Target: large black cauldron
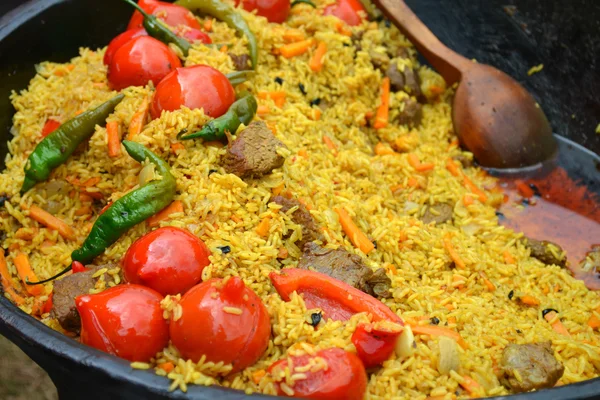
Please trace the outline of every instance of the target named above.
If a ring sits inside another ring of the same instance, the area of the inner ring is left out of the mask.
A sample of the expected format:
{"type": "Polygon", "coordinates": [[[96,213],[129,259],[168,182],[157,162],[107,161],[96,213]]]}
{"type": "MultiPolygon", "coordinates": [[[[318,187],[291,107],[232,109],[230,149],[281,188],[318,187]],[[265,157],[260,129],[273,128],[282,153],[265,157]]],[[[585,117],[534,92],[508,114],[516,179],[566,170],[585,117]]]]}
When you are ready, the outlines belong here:
{"type": "MultiPolygon", "coordinates": [[[[409,5],[443,42],[469,58],[494,65],[517,79],[529,89],[547,113],[555,132],[600,154],[600,135],[594,133],[600,118],[600,3],[596,0],[408,0],[409,5]],[[528,78],[526,72],[532,65],[545,64],[544,72],[528,78]]],[[[131,12],[130,7],[117,0],[0,0],[0,154],[0,169],[6,154],[13,109],[8,98],[11,91],[24,88],[35,73],[34,64],[44,60],[64,62],[77,54],[80,46],[95,48],[103,47],[124,28],[131,12]]],[[[191,387],[187,394],[167,391],[168,381],[149,372],[132,370],[127,362],[82,345],[50,329],[22,312],[5,298],[0,296],[0,332],[15,343],[48,372],[57,387],[61,399],[225,399],[229,400],[247,398],[243,393],[216,387],[191,387]]],[[[534,400],[549,399],[585,399],[600,398],[600,379],[533,393],[511,396],[512,399],[534,400]]],[[[563,157],[572,158],[583,178],[600,182],[599,162],[589,155],[582,164],[576,147],[562,140],[563,157]]],[[[258,399],[268,396],[251,396],[258,399]]]]}

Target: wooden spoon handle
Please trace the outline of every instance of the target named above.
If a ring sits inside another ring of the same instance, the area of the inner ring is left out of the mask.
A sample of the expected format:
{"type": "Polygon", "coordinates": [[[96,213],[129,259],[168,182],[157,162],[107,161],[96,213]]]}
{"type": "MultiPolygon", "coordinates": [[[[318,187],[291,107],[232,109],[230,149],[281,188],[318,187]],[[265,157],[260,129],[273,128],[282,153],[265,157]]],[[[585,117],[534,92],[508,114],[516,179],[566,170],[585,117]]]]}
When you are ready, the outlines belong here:
{"type": "Polygon", "coordinates": [[[460,81],[462,73],[467,69],[472,62],[445,46],[423,23],[410,9],[403,0],[374,0],[375,3],[395,25],[415,46],[418,50],[444,78],[449,85],[453,84],[460,81]]]}

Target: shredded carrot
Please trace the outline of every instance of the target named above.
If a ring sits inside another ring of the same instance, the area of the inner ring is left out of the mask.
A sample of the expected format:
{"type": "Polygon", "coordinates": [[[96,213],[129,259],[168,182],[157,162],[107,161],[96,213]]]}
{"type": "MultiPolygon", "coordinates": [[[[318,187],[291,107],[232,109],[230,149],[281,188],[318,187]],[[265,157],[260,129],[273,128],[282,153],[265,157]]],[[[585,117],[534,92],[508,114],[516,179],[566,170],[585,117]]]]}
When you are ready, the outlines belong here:
{"type": "Polygon", "coordinates": [[[466,265],[462,259],[458,254],[453,246],[449,236],[447,234],[443,239],[443,243],[444,247],[447,251],[458,269],[466,269],[466,265]]]}
{"type": "Polygon", "coordinates": [[[525,198],[530,198],[534,196],[534,192],[532,188],[522,180],[515,180],[515,184],[518,191],[521,196],[525,198]]]}
{"type": "Polygon", "coordinates": [[[108,141],[108,155],[113,158],[119,156],[121,151],[121,146],[119,128],[119,121],[111,121],[106,124],[107,137],[108,141]]]}
{"type": "Polygon", "coordinates": [[[0,250],[0,278],[2,285],[2,287],[5,292],[9,293],[13,301],[18,305],[24,304],[24,298],[18,294],[13,286],[13,282],[10,274],[8,270],[8,266],[4,255],[4,251],[0,250]]]}
{"type": "Polygon", "coordinates": [[[15,238],[28,241],[33,239],[33,238],[37,233],[37,229],[35,228],[27,228],[21,227],[16,231],[14,236],[15,238]]]}
{"type": "Polygon", "coordinates": [[[79,200],[83,203],[88,202],[92,202],[93,200],[93,198],[87,194],[85,193],[80,193],[79,196],[79,200]]]}
{"type": "Polygon", "coordinates": [[[274,196],[278,196],[284,188],[285,184],[283,182],[277,186],[272,188],[272,193],[274,196]]]}
{"type": "Polygon", "coordinates": [[[404,186],[401,184],[397,184],[399,185],[394,185],[390,186],[390,191],[393,193],[399,190],[403,189],[404,186]]]}
{"type": "Polygon", "coordinates": [[[75,210],[74,214],[77,216],[90,215],[92,214],[92,210],[90,206],[91,205],[84,205],[76,210],[75,210]]]}
{"type": "Polygon", "coordinates": [[[430,170],[434,168],[434,164],[432,163],[421,163],[417,155],[413,153],[409,153],[408,156],[408,161],[411,166],[416,170],[420,172],[422,172],[430,170]]]}
{"type": "Polygon", "coordinates": [[[550,288],[549,285],[544,285],[543,292],[544,294],[548,294],[550,292],[550,288]]]}
{"type": "Polygon", "coordinates": [[[386,264],[386,269],[388,269],[392,274],[396,274],[397,272],[397,267],[396,269],[395,265],[391,264],[386,264]]]}
{"type": "Polygon", "coordinates": [[[381,142],[378,142],[375,146],[374,150],[376,155],[389,155],[396,154],[396,152],[389,146],[381,142]]]}
{"type": "Polygon", "coordinates": [[[145,124],[147,118],[149,106],[149,102],[148,98],[144,98],[142,103],[132,118],[129,125],[128,134],[127,139],[130,140],[141,132],[145,124]]]}
{"type": "Polygon", "coordinates": [[[29,216],[36,221],[45,226],[51,229],[57,230],[61,236],[66,239],[75,240],[75,232],[73,228],[60,219],[54,216],[42,209],[34,205],[29,208],[29,216]]]}
{"type": "Polygon", "coordinates": [[[410,187],[415,188],[420,187],[420,183],[419,182],[416,178],[411,176],[412,177],[409,177],[407,184],[410,187]]]}
{"type": "Polygon", "coordinates": [[[453,160],[449,158],[446,162],[446,167],[451,174],[456,177],[460,176],[461,174],[461,172],[459,168],[453,160]]]}
{"type": "Polygon", "coordinates": [[[465,206],[469,206],[473,204],[474,204],[474,199],[469,194],[465,194],[463,197],[463,203],[465,206]]]}
{"type": "Polygon", "coordinates": [[[204,21],[203,27],[206,32],[211,32],[212,30],[213,21],[212,18],[209,18],[204,21]]]}
{"type": "Polygon", "coordinates": [[[268,106],[266,105],[258,105],[257,109],[257,113],[259,116],[263,116],[269,114],[270,110],[268,106]]]}
{"type": "Polygon", "coordinates": [[[323,60],[325,55],[327,51],[327,46],[325,42],[319,42],[316,50],[309,62],[309,66],[313,72],[318,72],[322,69],[323,65],[323,60]]]}
{"type": "Polygon", "coordinates": [[[496,289],[495,285],[490,281],[485,273],[486,272],[480,271],[479,273],[483,280],[487,288],[490,292],[494,292],[496,289]]]}
{"type": "Polygon", "coordinates": [[[276,106],[280,107],[280,108],[285,104],[286,98],[286,92],[282,91],[275,91],[271,92],[260,92],[256,95],[261,99],[265,99],[269,98],[273,100],[276,106]]]}
{"type": "Polygon", "coordinates": [[[170,215],[176,213],[181,213],[184,211],[182,202],[178,200],[175,200],[162,210],[153,216],[147,219],[148,226],[151,227],[158,226],[160,222],[169,219],[170,215]]]}
{"type": "Polygon", "coordinates": [[[284,247],[281,247],[278,252],[277,258],[279,259],[283,259],[287,258],[289,254],[288,250],[284,247]]]}
{"type": "Polygon", "coordinates": [[[534,296],[528,295],[522,295],[518,300],[522,303],[529,306],[538,306],[540,303],[540,301],[536,298],[534,296]]]}
{"type": "Polygon", "coordinates": [[[390,80],[387,76],[382,80],[381,89],[381,101],[376,113],[374,125],[373,125],[375,129],[380,129],[386,127],[388,123],[389,115],[390,88],[390,80]]]}
{"type": "Polygon", "coordinates": [[[175,365],[171,362],[166,362],[158,365],[159,368],[163,370],[167,373],[170,373],[175,367],[175,365]]]}
{"type": "Polygon", "coordinates": [[[309,50],[313,43],[313,39],[304,40],[287,44],[279,48],[280,54],[286,58],[291,58],[305,53],[309,50]]]}
{"type": "Polygon", "coordinates": [[[303,148],[298,151],[298,155],[304,158],[308,158],[308,154],[306,150],[306,149],[303,148]]]}
{"type": "Polygon", "coordinates": [[[458,283],[458,285],[452,285],[455,287],[459,289],[465,288],[464,287],[464,283],[466,282],[466,278],[465,277],[461,275],[455,274],[454,276],[453,274],[452,280],[454,283],[458,283]]]}
{"type": "Polygon", "coordinates": [[[465,175],[463,177],[464,182],[464,186],[468,188],[471,192],[477,195],[482,203],[485,203],[487,200],[487,195],[480,189],[465,175]]]}
{"type": "Polygon", "coordinates": [[[411,325],[412,331],[415,334],[423,334],[431,336],[444,336],[449,337],[453,339],[464,349],[468,349],[468,344],[464,340],[459,333],[452,330],[448,328],[432,325],[411,325]]]}
{"type": "Polygon", "coordinates": [[[261,380],[266,374],[266,372],[263,368],[252,373],[252,378],[254,383],[257,384],[261,381],[261,380]]]}
{"type": "Polygon", "coordinates": [[[450,150],[454,148],[458,147],[459,142],[458,139],[453,139],[450,143],[448,147],[448,150],[450,150]]]}
{"type": "Polygon", "coordinates": [[[323,141],[326,146],[332,151],[334,155],[337,155],[338,153],[337,146],[328,135],[323,135],[323,141]]]}
{"type": "Polygon", "coordinates": [[[243,222],[243,220],[239,217],[236,215],[234,214],[230,217],[234,222],[239,223],[243,222]]]}
{"type": "MultiPolygon", "coordinates": [[[[600,330],[600,318],[593,313],[592,314],[587,323],[592,329],[596,330],[600,330]]],[[[600,307],[595,310],[595,313],[600,314],[600,307]]]]}
{"type": "Polygon", "coordinates": [[[336,23],[335,27],[337,32],[345,36],[349,36],[348,37],[352,36],[352,32],[347,26],[345,22],[341,20],[337,20],[336,23]]]}
{"type": "Polygon", "coordinates": [[[359,248],[363,253],[367,254],[374,249],[374,245],[368,238],[353,221],[350,216],[344,208],[338,208],[333,210],[338,214],[342,228],[351,241],[355,247],[359,248]]]}
{"type": "Polygon", "coordinates": [[[455,308],[453,304],[451,304],[449,303],[443,306],[449,311],[453,311],[455,308]]]}
{"type": "Polygon", "coordinates": [[[463,375],[463,380],[460,384],[469,394],[478,396],[482,394],[482,388],[480,384],[478,383],[473,379],[467,375],[463,375]]]}
{"type": "Polygon", "coordinates": [[[551,322],[553,330],[558,333],[565,336],[570,336],[570,333],[568,331],[557,316],[557,313],[554,311],[549,311],[549,312],[545,314],[544,318],[547,322],[551,322]],[[556,316],[556,321],[552,322],[555,318],[556,316]]]}
{"type": "Polygon", "coordinates": [[[103,87],[107,86],[105,82],[95,82],[94,84],[93,82],[93,87],[99,88],[103,88],[103,87]]]}
{"type": "Polygon", "coordinates": [[[311,210],[314,208],[303,198],[298,198],[298,202],[302,204],[307,210],[311,210]]]}
{"type": "Polygon", "coordinates": [[[222,53],[227,53],[228,49],[228,46],[226,45],[224,45],[218,50],[222,53]]]}
{"type": "Polygon", "coordinates": [[[453,316],[449,317],[448,316],[447,320],[449,324],[453,324],[456,325],[457,322],[456,317],[451,317],[453,316]]]}
{"type": "Polygon", "coordinates": [[[185,146],[180,142],[173,142],[175,143],[171,143],[170,147],[173,154],[177,153],[177,151],[184,150],[185,148],[185,146]]]}
{"type": "Polygon", "coordinates": [[[87,187],[93,187],[97,185],[101,180],[101,178],[99,177],[91,177],[81,184],[82,186],[87,187]]]}
{"type": "Polygon", "coordinates": [[[41,285],[27,285],[27,282],[37,282],[38,279],[31,267],[28,257],[25,253],[19,252],[15,257],[13,261],[17,270],[17,272],[23,283],[28,293],[33,296],[38,296],[44,293],[44,287],[41,285]]]}
{"type": "Polygon", "coordinates": [[[318,121],[321,119],[322,113],[321,109],[319,108],[312,108],[313,120],[318,121]]]}
{"type": "Polygon", "coordinates": [[[256,233],[260,236],[263,237],[267,237],[269,234],[271,217],[267,216],[259,223],[256,229],[256,233]]]}
{"type": "Polygon", "coordinates": [[[282,36],[284,41],[288,43],[293,42],[298,42],[304,40],[306,36],[305,35],[301,30],[297,29],[287,29],[283,34],[282,36]]]}
{"type": "Polygon", "coordinates": [[[508,250],[504,250],[503,255],[504,260],[506,264],[515,264],[516,261],[515,260],[511,253],[508,250]]]}

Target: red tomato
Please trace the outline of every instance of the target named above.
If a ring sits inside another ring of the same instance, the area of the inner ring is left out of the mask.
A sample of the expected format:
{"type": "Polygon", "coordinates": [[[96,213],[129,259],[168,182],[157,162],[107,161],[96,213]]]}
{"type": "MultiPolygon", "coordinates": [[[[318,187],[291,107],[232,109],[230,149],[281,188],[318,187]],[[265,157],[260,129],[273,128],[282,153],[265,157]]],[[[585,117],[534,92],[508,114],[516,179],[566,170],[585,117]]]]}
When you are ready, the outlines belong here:
{"type": "Polygon", "coordinates": [[[359,25],[363,21],[363,17],[358,13],[362,11],[366,16],[366,12],[363,6],[359,0],[338,0],[336,4],[325,7],[323,14],[326,15],[333,15],[347,23],[348,25],[353,26],[359,25]]]}
{"type": "Polygon", "coordinates": [[[119,48],[114,54],[111,62],[108,67],[108,79],[110,86],[113,90],[119,90],[131,86],[145,86],[150,80],[156,85],[167,75],[172,71],[181,66],[180,61],[175,53],[167,46],[163,43],[149,36],[139,36],[130,40],[119,48]]]}
{"type": "Polygon", "coordinates": [[[82,263],[77,261],[73,261],[72,264],[72,272],[75,273],[84,272],[89,271],[89,269],[85,267],[82,263]]]}
{"type": "Polygon", "coordinates": [[[163,227],[149,233],[140,238],[130,246],[123,260],[125,279],[129,282],[143,285],[152,288],[163,295],[183,293],[201,281],[203,269],[210,264],[208,249],[202,241],[188,231],[173,227],[163,227]]]}
{"type": "Polygon", "coordinates": [[[139,285],[125,284],[110,288],[98,294],[77,296],[76,301],[76,306],[81,318],[82,327],[80,337],[81,342],[95,348],[131,361],[147,362],[168,344],[169,338],[168,323],[163,317],[163,311],[160,306],[162,296],[154,290],[139,285]]]}
{"type": "Polygon", "coordinates": [[[257,14],[266,18],[269,22],[280,23],[284,22],[288,17],[291,6],[290,0],[236,0],[236,6],[241,2],[244,9],[248,11],[257,10],[257,14]]]}
{"type": "MultiPolygon", "coordinates": [[[[305,366],[312,360],[319,366],[318,356],[327,362],[327,368],[323,368],[316,371],[302,371],[307,375],[306,379],[297,380],[291,388],[294,392],[293,397],[326,400],[331,399],[362,400],[366,391],[367,383],[367,374],[360,359],[354,354],[338,348],[330,348],[316,352],[314,356],[309,355],[295,356],[291,357],[294,368],[305,366]]],[[[268,371],[277,383],[278,395],[286,395],[280,386],[285,380],[285,370],[288,366],[288,359],[283,359],[276,362],[269,367],[268,371]]],[[[290,371],[291,376],[297,371],[290,371]]]]}
{"type": "MultiPolygon", "coordinates": [[[[180,25],[184,25],[193,28],[200,29],[200,24],[191,11],[181,6],[154,0],[139,0],[138,5],[149,14],[155,15],[155,16],[163,21],[168,25],[172,27],[177,27],[180,25]]],[[[143,26],[143,17],[140,12],[135,11],[132,16],[128,25],[127,29],[135,29],[143,26]]]]}
{"type": "Polygon", "coordinates": [[[211,44],[212,41],[209,35],[204,32],[197,29],[191,28],[181,25],[174,30],[175,34],[191,42],[199,41],[205,44],[211,44]]]}
{"type": "Polygon", "coordinates": [[[182,308],[182,315],[177,321],[171,320],[170,329],[171,339],[184,358],[197,362],[204,354],[209,361],[222,362],[233,365],[232,373],[239,371],[255,363],[265,351],[268,345],[271,327],[268,313],[260,298],[251,290],[247,288],[239,277],[231,277],[226,282],[221,279],[212,279],[202,283],[189,290],[179,302],[182,308]]]}
{"type": "Polygon", "coordinates": [[[151,114],[153,118],[158,118],[163,110],[171,111],[176,110],[183,106],[193,109],[203,108],[206,115],[216,118],[224,114],[235,100],[235,93],[233,87],[225,75],[213,68],[205,65],[198,65],[177,69],[165,77],[157,86],[151,107],[151,114]]]}
{"type": "Polygon", "coordinates": [[[131,39],[141,36],[148,36],[148,35],[144,28],[137,28],[135,29],[128,30],[120,34],[113,39],[111,41],[108,46],[103,59],[103,63],[108,66],[111,62],[113,58],[116,51],[131,39]]]}
{"type": "Polygon", "coordinates": [[[364,324],[358,325],[351,338],[352,343],[355,345],[359,357],[367,369],[381,364],[388,359],[394,351],[395,345],[398,338],[402,331],[402,326],[386,321],[382,321],[371,324],[364,324]]]}

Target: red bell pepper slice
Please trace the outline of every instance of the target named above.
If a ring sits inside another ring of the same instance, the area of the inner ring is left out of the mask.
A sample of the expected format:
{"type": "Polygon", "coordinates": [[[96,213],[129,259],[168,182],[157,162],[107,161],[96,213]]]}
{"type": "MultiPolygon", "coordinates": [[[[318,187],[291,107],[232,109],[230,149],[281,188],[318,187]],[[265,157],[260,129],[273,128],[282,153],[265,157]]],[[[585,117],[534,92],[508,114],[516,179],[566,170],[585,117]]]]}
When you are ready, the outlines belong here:
{"type": "Polygon", "coordinates": [[[388,321],[381,321],[371,324],[362,324],[358,325],[351,338],[352,343],[355,345],[358,355],[366,369],[380,365],[389,358],[394,351],[397,340],[403,329],[400,325],[392,323],[388,321]]]}
{"type": "Polygon", "coordinates": [[[50,294],[42,307],[42,314],[48,313],[52,310],[53,304],[53,293],[50,293],[50,294]]]}
{"type": "Polygon", "coordinates": [[[77,261],[73,261],[72,264],[72,269],[73,273],[76,273],[89,271],[89,269],[85,267],[82,263],[77,261]]]}
{"type": "Polygon", "coordinates": [[[42,139],[43,138],[44,138],[53,132],[60,127],[61,123],[53,119],[48,119],[45,124],[41,132],[42,139]]]}
{"type": "Polygon", "coordinates": [[[308,309],[318,308],[323,311],[324,317],[340,321],[346,321],[354,314],[364,312],[372,314],[373,321],[388,320],[403,325],[402,319],[383,303],[371,296],[343,282],[324,274],[308,270],[292,268],[283,270],[278,274],[273,272],[269,276],[278,293],[285,301],[289,301],[291,293],[295,291],[302,296],[308,309]]]}

